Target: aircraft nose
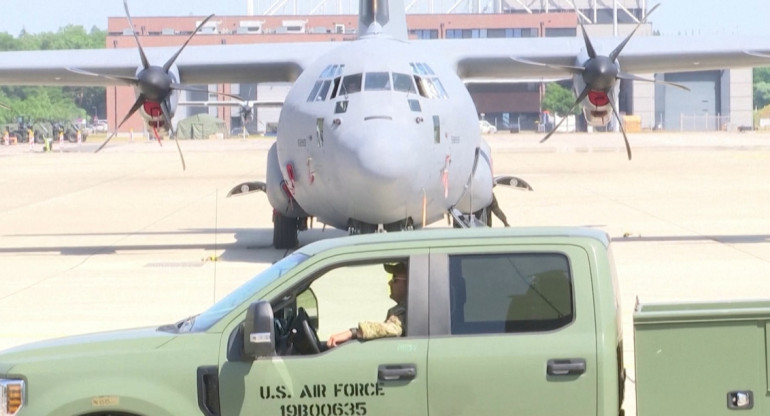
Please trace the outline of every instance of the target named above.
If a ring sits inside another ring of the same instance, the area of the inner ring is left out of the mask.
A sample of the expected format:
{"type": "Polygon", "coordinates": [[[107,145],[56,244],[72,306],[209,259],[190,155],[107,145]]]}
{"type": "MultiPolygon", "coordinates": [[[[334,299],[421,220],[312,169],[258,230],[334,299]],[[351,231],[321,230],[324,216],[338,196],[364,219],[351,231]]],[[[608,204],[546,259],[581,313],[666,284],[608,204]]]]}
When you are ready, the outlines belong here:
{"type": "Polygon", "coordinates": [[[347,143],[348,149],[354,157],[361,172],[368,176],[368,180],[398,181],[416,173],[418,159],[417,148],[413,130],[406,129],[402,123],[397,123],[383,117],[383,118],[365,120],[357,134],[352,135],[353,140],[347,143]]]}
{"type": "Polygon", "coordinates": [[[335,153],[334,180],[335,187],[344,187],[346,201],[344,211],[345,218],[352,218],[369,223],[388,223],[401,220],[419,211],[423,197],[427,166],[424,151],[420,151],[419,139],[431,140],[417,136],[413,128],[410,132],[404,124],[385,119],[369,119],[360,124],[355,131],[351,129],[341,133],[337,137],[340,141],[335,153]]]}

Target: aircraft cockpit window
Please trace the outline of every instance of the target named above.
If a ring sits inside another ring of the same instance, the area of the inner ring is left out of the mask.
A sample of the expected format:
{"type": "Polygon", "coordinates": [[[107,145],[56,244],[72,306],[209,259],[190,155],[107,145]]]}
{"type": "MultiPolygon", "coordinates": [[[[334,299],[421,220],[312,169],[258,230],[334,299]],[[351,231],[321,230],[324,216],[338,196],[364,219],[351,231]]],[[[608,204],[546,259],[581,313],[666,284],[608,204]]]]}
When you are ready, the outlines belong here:
{"type": "Polygon", "coordinates": [[[448,95],[442,84],[438,78],[430,78],[415,76],[414,78],[416,82],[419,94],[424,97],[430,99],[447,99],[448,95]]]}
{"type": "Polygon", "coordinates": [[[433,71],[430,67],[430,66],[424,63],[410,63],[411,69],[412,67],[412,72],[417,75],[436,75],[433,71]]]}
{"type": "Polygon", "coordinates": [[[332,89],[332,93],[330,98],[332,99],[336,98],[339,92],[341,81],[341,77],[337,76],[334,80],[334,85],[332,89]]]}
{"type": "Polygon", "coordinates": [[[322,73],[321,72],[320,78],[329,78],[333,76],[333,68],[337,66],[335,65],[330,65],[326,67],[322,73]]]}
{"type": "Polygon", "coordinates": [[[324,101],[326,98],[330,88],[331,84],[331,80],[318,80],[315,84],[308,98],[307,102],[320,101],[324,101]]]}
{"type": "Polygon", "coordinates": [[[421,96],[430,99],[435,99],[441,97],[439,92],[431,80],[423,77],[415,76],[415,80],[417,84],[417,88],[421,96]]]}
{"type": "Polygon", "coordinates": [[[321,87],[323,82],[321,81],[316,81],[307,99],[308,103],[309,102],[315,101],[315,97],[316,97],[321,87]]]}
{"type": "Polygon", "coordinates": [[[433,78],[432,81],[435,87],[438,91],[439,93],[441,98],[447,99],[449,98],[447,93],[443,85],[438,78],[433,78]]]}
{"type": "Polygon", "coordinates": [[[391,90],[390,79],[390,74],[387,72],[367,72],[365,79],[364,89],[368,91],[375,90],[391,90]]]}
{"type": "Polygon", "coordinates": [[[338,101],[335,106],[335,112],[336,114],[345,113],[347,109],[348,103],[347,99],[342,101],[338,101]]]}
{"type": "Polygon", "coordinates": [[[344,68],[344,65],[340,64],[341,65],[330,65],[326,67],[322,73],[321,72],[320,78],[324,79],[329,78],[333,78],[341,75],[344,68]]]}
{"type": "Polygon", "coordinates": [[[342,83],[340,94],[345,95],[356,93],[361,91],[362,79],[362,75],[363,74],[359,73],[346,76],[343,78],[342,83]]]}
{"type": "Polygon", "coordinates": [[[410,75],[399,73],[393,73],[393,85],[395,90],[405,92],[412,93],[416,93],[416,89],[412,78],[410,75]]]}
{"type": "Polygon", "coordinates": [[[409,99],[408,102],[411,111],[416,112],[421,112],[421,106],[419,100],[415,99],[409,99]]]}

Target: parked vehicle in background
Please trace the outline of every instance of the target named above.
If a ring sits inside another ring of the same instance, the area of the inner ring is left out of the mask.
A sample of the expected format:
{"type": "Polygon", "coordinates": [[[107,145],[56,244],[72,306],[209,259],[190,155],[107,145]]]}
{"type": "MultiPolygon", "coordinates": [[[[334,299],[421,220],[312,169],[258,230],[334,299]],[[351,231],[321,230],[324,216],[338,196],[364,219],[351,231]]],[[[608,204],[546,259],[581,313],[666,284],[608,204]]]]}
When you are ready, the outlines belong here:
{"type": "Polygon", "coordinates": [[[108,124],[106,120],[97,120],[92,126],[94,131],[97,132],[107,132],[108,130],[108,124]]]}
{"type": "Polygon", "coordinates": [[[484,134],[493,134],[497,132],[497,128],[486,120],[480,120],[479,124],[480,124],[481,133],[484,134]]]}

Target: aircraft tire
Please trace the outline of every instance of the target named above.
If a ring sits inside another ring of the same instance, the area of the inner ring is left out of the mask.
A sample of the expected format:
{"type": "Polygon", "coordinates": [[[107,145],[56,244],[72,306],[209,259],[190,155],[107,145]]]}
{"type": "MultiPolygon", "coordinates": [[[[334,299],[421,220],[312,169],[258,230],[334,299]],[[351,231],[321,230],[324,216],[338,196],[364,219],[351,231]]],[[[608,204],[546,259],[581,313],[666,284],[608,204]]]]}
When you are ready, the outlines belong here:
{"type": "Polygon", "coordinates": [[[292,249],[298,247],[298,219],[294,217],[287,217],[275,212],[273,218],[274,225],[273,242],[273,246],[277,249],[292,249]]]}

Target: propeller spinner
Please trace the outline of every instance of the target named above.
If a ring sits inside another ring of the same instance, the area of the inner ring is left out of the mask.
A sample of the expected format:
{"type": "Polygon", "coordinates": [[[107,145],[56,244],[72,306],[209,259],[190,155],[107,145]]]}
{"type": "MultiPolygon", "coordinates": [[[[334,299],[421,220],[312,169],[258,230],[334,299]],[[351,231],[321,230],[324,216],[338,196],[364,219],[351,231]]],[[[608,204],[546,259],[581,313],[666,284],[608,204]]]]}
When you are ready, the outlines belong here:
{"type": "MultiPolygon", "coordinates": [[[[572,113],[579,104],[593,92],[598,92],[606,96],[612,93],[612,90],[619,80],[632,80],[664,84],[690,91],[683,85],[641,77],[621,71],[617,59],[626,45],[641,25],[645,23],[647,17],[661,4],[657,4],[648,11],[646,18],[642,19],[627,37],[607,56],[598,55],[587,33],[583,24],[579,22],[589,59],[580,66],[554,65],[517,58],[511,58],[526,64],[543,66],[569,72],[573,74],[582,76],[585,86],[570,109],[568,114],[572,113]]],[[[620,125],[629,161],[632,157],[630,147],[625,130],[621,122],[620,125]]],[[[545,142],[555,133],[567,117],[563,117],[557,124],[540,142],[545,142]]],[[[615,117],[619,122],[620,118],[614,100],[608,98],[608,102],[611,107],[615,117]]]]}

